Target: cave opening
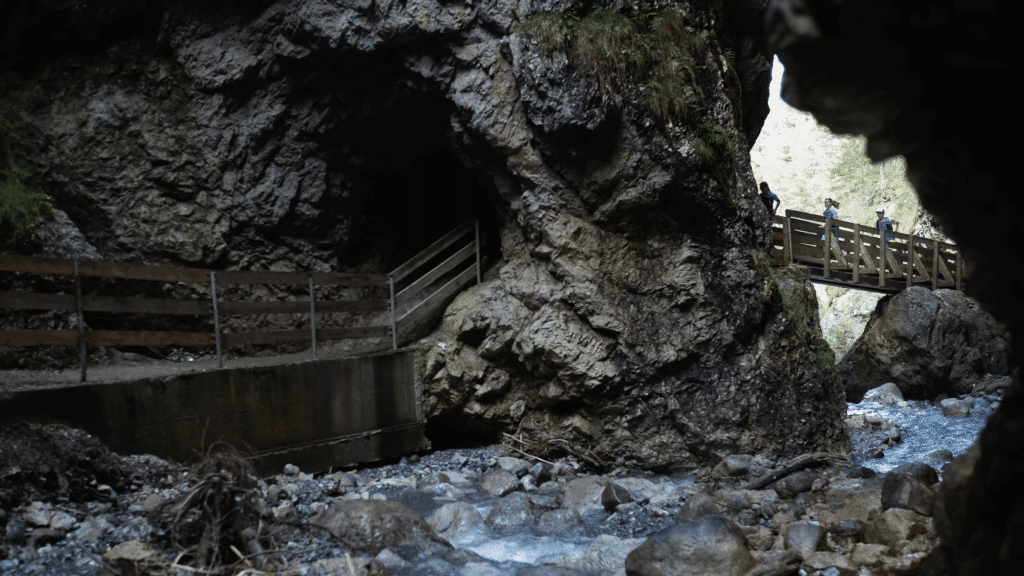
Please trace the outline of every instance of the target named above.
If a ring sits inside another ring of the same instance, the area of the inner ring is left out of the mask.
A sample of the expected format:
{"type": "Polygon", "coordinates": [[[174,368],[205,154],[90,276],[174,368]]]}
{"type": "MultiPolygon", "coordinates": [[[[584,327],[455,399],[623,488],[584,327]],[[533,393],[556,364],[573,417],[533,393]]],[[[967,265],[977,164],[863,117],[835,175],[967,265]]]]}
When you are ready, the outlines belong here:
{"type": "Polygon", "coordinates": [[[337,257],[339,268],[369,268],[385,274],[394,269],[469,219],[478,219],[490,264],[500,256],[499,233],[500,221],[495,205],[499,198],[485,169],[500,159],[486,157],[486,147],[457,149],[453,142],[453,108],[434,87],[424,85],[401,66],[401,54],[387,54],[346,58],[341,77],[325,77],[322,72],[310,81],[321,89],[334,89],[340,122],[324,137],[333,154],[330,163],[342,180],[343,199],[337,213],[351,223],[346,239],[338,247],[337,257]]]}

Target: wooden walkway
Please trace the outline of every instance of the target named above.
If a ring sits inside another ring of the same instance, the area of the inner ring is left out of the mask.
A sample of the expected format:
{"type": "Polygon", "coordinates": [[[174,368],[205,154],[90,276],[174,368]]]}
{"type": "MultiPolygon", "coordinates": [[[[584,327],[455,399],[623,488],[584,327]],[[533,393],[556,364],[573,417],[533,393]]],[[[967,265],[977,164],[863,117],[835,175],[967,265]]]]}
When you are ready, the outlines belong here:
{"type": "Polygon", "coordinates": [[[913,286],[924,286],[932,289],[945,288],[960,290],[963,264],[957,247],[949,243],[896,232],[889,232],[885,235],[893,239],[886,242],[875,227],[839,220],[827,220],[822,216],[787,209],[785,216],[772,216],[773,243],[772,248],[772,265],[780,267],[795,263],[810,267],[812,282],[889,293],[894,293],[913,286]]]}

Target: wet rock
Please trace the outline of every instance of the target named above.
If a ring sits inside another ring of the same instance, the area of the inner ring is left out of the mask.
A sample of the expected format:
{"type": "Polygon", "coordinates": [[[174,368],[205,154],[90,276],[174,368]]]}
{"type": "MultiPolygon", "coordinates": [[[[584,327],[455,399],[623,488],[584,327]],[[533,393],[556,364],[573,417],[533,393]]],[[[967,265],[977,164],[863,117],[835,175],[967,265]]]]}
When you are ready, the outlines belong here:
{"type": "Polygon", "coordinates": [[[934,460],[943,461],[948,461],[952,459],[953,455],[951,451],[944,449],[939,449],[931,452],[927,454],[927,457],[934,460]]]}
{"type": "Polygon", "coordinates": [[[857,518],[847,520],[838,522],[828,528],[828,532],[840,536],[850,538],[854,538],[862,534],[866,527],[865,521],[857,518]]]}
{"type": "Polygon", "coordinates": [[[644,539],[636,538],[629,538],[625,539],[605,534],[602,534],[592,541],[584,553],[578,556],[567,556],[554,561],[555,565],[578,570],[585,574],[615,574],[620,572],[629,554],[644,542],[644,539]]]}
{"type": "Polygon", "coordinates": [[[605,510],[609,512],[614,512],[619,505],[633,501],[633,500],[628,490],[610,481],[605,487],[601,494],[601,502],[605,510]]]}
{"type": "Polygon", "coordinates": [[[902,392],[895,383],[890,382],[882,385],[876,388],[869,390],[865,393],[861,402],[875,402],[887,405],[894,405],[904,400],[902,392]]]}
{"type": "Polygon", "coordinates": [[[538,485],[542,484],[552,478],[553,467],[550,464],[538,462],[529,468],[529,474],[534,477],[538,485]]]}
{"type": "Polygon", "coordinates": [[[575,510],[583,514],[589,511],[602,509],[601,497],[608,480],[602,477],[593,476],[575,479],[567,483],[564,490],[563,507],[575,510]]]}
{"type": "Polygon", "coordinates": [[[690,496],[680,507],[675,519],[679,523],[683,523],[700,517],[721,514],[723,509],[710,497],[701,493],[697,493],[690,496]]]}
{"type": "Polygon", "coordinates": [[[537,525],[538,530],[544,533],[551,534],[563,534],[567,531],[581,524],[583,520],[579,512],[574,509],[558,509],[546,511],[540,515],[537,525]]]}
{"type": "Polygon", "coordinates": [[[861,337],[839,364],[848,402],[860,402],[867,391],[884,382],[895,382],[906,399],[933,399],[940,391],[957,395],[969,393],[976,383],[991,374],[1009,375],[1009,337],[1007,329],[998,323],[973,300],[961,292],[953,290],[931,290],[921,287],[913,287],[880,300],[861,337]],[[948,388],[939,389],[938,384],[948,382],[948,388]]]}
{"type": "Polygon", "coordinates": [[[516,476],[507,470],[494,470],[485,473],[480,482],[480,489],[490,494],[501,497],[511,493],[522,488],[522,484],[516,476]]]}
{"type": "Polygon", "coordinates": [[[283,469],[283,474],[286,476],[297,476],[300,472],[299,467],[293,464],[286,464],[283,469]]]}
{"type": "Polygon", "coordinates": [[[733,523],[723,516],[713,515],[700,517],[666,529],[649,538],[628,555],[625,562],[626,574],[632,576],[742,576],[755,566],[756,562],[748,550],[743,532],[733,523]]]}
{"type": "Polygon", "coordinates": [[[892,549],[902,541],[911,539],[919,535],[923,535],[928,533],[929,518],[914,511],[900,508],[890,508],[871,518],[867,523],[864,533],[865,541],[871,543],[884,544],[892,549]]]}
{"type": "Polygon", "coordinates": [[[866,479],[875,477],[877,474],[873,469],[859,465],[854,465],[847,470],[847,476],[850,478],[862,478],[866,479]]]}
{"type": "Polygon", "coordinates": [[[964,418],[970,415],[971,407],[970,403],[965,400],[954,398],[948,398],[941,401],[940,405],[944,416],[952,418],[964,418]]]}
{"type": "Polygon", "coordinates": [[[818,479],[818,475],[814,472],[809,470],[803,470],[789,475],[769,485],[768,488],[775,490],[781,498],[788,498],[812,489],[814,481],[818,479]]]}
{"type": "Polygon", "coordinates": [[[535,506],[542,509],[551,510],[561,507],[563,502],[563,496],[561,490],[557,489],[545,488],[545,489],[532,492],[528,495],[530,503],[535,506]]]}
{"type": "Polygon", "coordinates": [[[312,518],[309,522],[327,529],[352,549],[369,551],[375,554],[386,548],[409,542],[415,546],[451,546],[445,540],[441,539],[421,516],[409,507],[393,501],[352,499],[354,500],[335,500],[328,510],[312,518]]]}
{"type": "Polygon", "coordinates": [[[37,548],[49,544],[56,544],[65,538],[65,532],[61,530],[48,528],[36,528],[29,533],[27,543],[29,547],[37,548]]]}
{"type": "Polygon", "coordinates": [[[901,473],[890,473],[885,476],[882,486],[880,501],[882,509],[899,508],[911,510],[927,516],[932,515],[932,509],[935,499],[935,492],[928,486],[910,475],[901,473]]]}
{"type": "Polygon", "coordinates": [[[428,522],[440,537],[450,540],[457,539],[464,534],[478,530],[484,526],[485,520],[476,507],[464,502],[452,502],[443,505],[430,516],[428,522]]]}
{"type": "Polygon", "coordinates": [[[927,486],[934,486],[939,480],[938,472],[928,464],[921,462],[902,463],[892,470],[892,472],[906,474],[919,480],[927,486]]]}
{"type": "Polygon", "coordinates": [[[77,520],[70,514],[64,511],[57,511],[50,520],[49,527],[52,529],[60,531],[66,531],[77,525],[77,520]]]}
{"type": "Polygon", "coordinates": [[[497,465],[500,469],[508,471],[517,477],[521,477],[529,472],[530,464],[526,461],[518,458],[510,457],[499,457],[497,463],[497,465]]]}
{"type": "Polygon", "coordinates": [[[816,551],[821,543],[825,533],[824,527],[816,523],[806,522],[794,522],[787,527],[784,539],[784,544],[787,549],[793,550],[803,558],[806,558],[816,551]]]}
{"type": "Polygon", "coordinates": [[[47,503],[36,501],[30,504],[26,509],[25,515],[25,519],[27,523],[33,526],[42,527],[48,526],[53,515],[52,506],[47,503]]]}
{"type": "Polygon", "coordinates": [[[720,478],[745,476],[750,472],[753,459],[752,455],[734,454],[726,457],[713,468],[711,473],[713,478],[720,478]]]}
{"type": "Polygon", "coordinates": [[[540,511],[531,505],[528,494],[516,492],[503,497],[491,510],[486,519],[486,524],[495,529],[501,531],[515,530],[524,525],[536,523],[540,515],[540,511]]]}

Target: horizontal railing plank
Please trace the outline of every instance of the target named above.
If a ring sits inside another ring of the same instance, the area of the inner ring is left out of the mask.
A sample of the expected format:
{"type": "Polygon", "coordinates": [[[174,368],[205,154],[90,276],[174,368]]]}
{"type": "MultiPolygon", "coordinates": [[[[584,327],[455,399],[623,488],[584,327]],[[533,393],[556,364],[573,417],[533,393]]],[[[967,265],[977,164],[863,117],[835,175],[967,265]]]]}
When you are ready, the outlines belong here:
{"type": "Polygon", "coordinates": [[[309,272],[281,271],[216,271],[216,280],[218,285],[237,284],[261,284],[284,285],[307,285],[309,278],[309,272]]]}
{"type": "Polygon", "coordinates": [[[114,331],[99,330],[95,331],[86,331],[85,343],[92,346],[167,346],[171,345],[182,346],[205,346],[214,344],[213,334],[207,333],[168,332],[142,331],[114,331]]]}
{"type": "Polygon", "coordinates": [[[123,279],[168,282],[178,282],[194,284],[205,284],[209,282],[209,270],[192,268],[107,262],[81,261],[80,266],[80,273],[85,276],[91,276],[123,279]]]}
{"type": "Polygon", "coordinates": [[[352,327],[325,329],[321,329],[317,330],[317,341],[325,340],[344,339],[371,337],[384,337],[390,334],[390,326],[367,326],[365,327],[352,327]]]}
{"type": "Polygon", "coordinates": [[[405,288],[396,295],[396,303],[401,304],[405,304],[410,298],[415,297],[418,293],[461,264],[476,253],[476,243],[475,240],[457,252],[423,276],[405,288]]]}
{"type": "Polygon", "coordinates": [[[316,312],[362,312],[381,311],[388,310],[389,306],[388,300],[380,299],[367,299],[363,300],[315,301],[316,312]]]}
{"type": "Polygon", "coordinates": [[[470,219],[465,222],[454,230],[391,272],[390,275],[396,283],[415,270],[423,265],[441,251],[457,242],[462,236],[475,229],[475,220],[470,219]]]}
{"type": "Polygon", "coordinates": [[[476,273],[475,266],[470,266],[428,298],[397,320],[399,334],[411,324],[433,312],[436,308],[448,298],[456,293],[463,287],[476,279],[476,273]]]}
{"type": "MultiPolygon", "coordinates": [[[[83,310],[89,312],[197,315],[207,315],[212,312],[209,301],[184,301],[131,297],[83,296],[83,310]]],[[[0,308],[17,309],[65,310],[77,310],[76,297],[72,295],[0,292],[0,308]]]]}
{"type": "Polygon", "coordinates": [[[351,286],[374,286],[385,287],[388,285],[386,275],[380,274],[354,273],[326,272],[312,272],[314,284],[320,286],[340,285],[351,286]]]}
{"type": "Polygon", "coordinates": [[[277,314],[309,313],[310,309],[309,300],[304,301],[266,302],[232,301],[223,301],[218,303],[218,313],[225,316],[232,315],[277,314]]]}
{"type": "Polygon", "coordinates": [[[223,345],[231,347],[248,345],[273,344],[287,342],[298,342],[311,341],[311,335],[310,330],[291,330],[287,331],[252,332],[232,333],[226,333],[221,336],[223,345]]]}
{"type": "Polygon", "coordinates": [[[0,254],[0,271],[42,274],[73,275],[74,271],[73,261],[65,259],[44,257],[35,257],[7,254],[0,254]]]}
{"type": "Polygon", "coordinates": [[[55,345],[78,346],[79,333],[74,330],[0,330],[0,348],[20,346],[55,345]]]}
{"type": "Polygon", "coordinates": [[[23,293],[15,292],[0,292],[0,309],[19,309],[26,310],[30,309],[43,310],[77,310],[76,296],[72,295],[23,293]]]}

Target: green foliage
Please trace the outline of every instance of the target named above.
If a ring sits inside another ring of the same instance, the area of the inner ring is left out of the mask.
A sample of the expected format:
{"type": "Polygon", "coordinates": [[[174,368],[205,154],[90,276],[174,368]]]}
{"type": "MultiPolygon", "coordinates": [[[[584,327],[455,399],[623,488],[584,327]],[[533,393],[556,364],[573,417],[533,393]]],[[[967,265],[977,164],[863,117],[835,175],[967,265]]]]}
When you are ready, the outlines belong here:
{"type": "Polygon", "coordinates": [[[53,212],[50,197],[36,189],[36,178],[25,142],[28,137],[25,119],[28,96],[17,77],[9,73],[0,79],[0,231],[0,240],[16,242],[35,239],[40,223],[53,212]]]}
{"type": "MultiPolygon", "coordinates": [[[[558,12],[541,12],[531,15],[522,22],[518,31],[531,37],[548,50],[565,52],[576,66],[596,77],[603,93],[618,105],[629,86],[639,85],[643,87],[646,102],[655,116],[667,125],[682,121],[699,129],[705,100],[697,79],[698,70],[704,68],[709,52],[708,42],[704,35],[689,26],[686,12],[675,6],[657,10],[648,2],[635,7],[630,14],[604,9],[595,10],[580,18],[570,14],[558,12]]],[[[698,145],[698,155],[708,161],[716,156],[722,130],[704,129],[698,145]]]]}

